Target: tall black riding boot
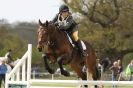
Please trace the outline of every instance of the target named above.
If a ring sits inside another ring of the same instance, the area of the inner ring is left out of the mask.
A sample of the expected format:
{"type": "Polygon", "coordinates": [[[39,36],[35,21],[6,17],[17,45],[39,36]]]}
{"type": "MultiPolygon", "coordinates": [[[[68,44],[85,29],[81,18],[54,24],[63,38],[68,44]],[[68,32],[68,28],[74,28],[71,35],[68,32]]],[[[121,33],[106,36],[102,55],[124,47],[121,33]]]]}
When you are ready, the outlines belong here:
{"type": "Polygon", "coordinates": [[[77,46],[83,57],[84,57],[88,56],[87,51],[86,53],[83,49],[83,47],[80,40],[79,39],[76,43],[77,46]]]}

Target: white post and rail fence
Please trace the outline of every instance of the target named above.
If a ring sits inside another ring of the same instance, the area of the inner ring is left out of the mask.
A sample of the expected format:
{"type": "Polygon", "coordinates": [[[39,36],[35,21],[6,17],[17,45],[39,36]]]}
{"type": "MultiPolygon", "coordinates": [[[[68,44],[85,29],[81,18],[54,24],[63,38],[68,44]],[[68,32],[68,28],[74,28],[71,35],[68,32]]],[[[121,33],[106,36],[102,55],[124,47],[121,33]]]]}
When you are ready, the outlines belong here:
{"type": "Polygon", "coordinates": [[[6,74],[5,84],[5,88],[9,88],[9,86],[13,84],[15,85],[19,84],[17,85],[25,85],[28,87],[26,88],[30,88],[30,84],[31,74],[31,65],[32,51],[32,44],[28,44],[28,49],[24,55],[20,60],[15,66],[10,73],[6,74]]]}
{"type": "MultiPolygon", "coordinates": [[[[22,85],[26,87],[20,87],[22,88],[47,88],[45,87],[35,86],[33,87],[32,84],[34,84],[34,83],[39,85],[40,83],[40,85],[43,84],[48,84],[46,83],[53,84],[65,84],[72,85],[70,84],[77,85],[77,87],[74,88],[80,87],[78,86],[80,85],[100,85],[98,84],[103,85],[131,85],[133,88],[133,81],[93,81],[89,80],[85,81],[79,80],[43,80],[43,79],[41,80],[31,79],[31,66],[32,50],[32,44],[28,44],[28,49],[24,55],[16,65],[10,73],[6,74],[5,87],[6,88],[10,88],[11,85],[22,85]]],[[[57,88],[65,88],[63,87],[54,87],[57,88]]],[[[72,88],[73,88],[75,87],[70,87],[72,88]]],[[[69,87],[65,87],[68,88],[69,88],[69,87]]],[[[14,88],[16,88],[15,86],[14,88]]],[[[52,88],[54,88],[53,86],[52,88]]]]}

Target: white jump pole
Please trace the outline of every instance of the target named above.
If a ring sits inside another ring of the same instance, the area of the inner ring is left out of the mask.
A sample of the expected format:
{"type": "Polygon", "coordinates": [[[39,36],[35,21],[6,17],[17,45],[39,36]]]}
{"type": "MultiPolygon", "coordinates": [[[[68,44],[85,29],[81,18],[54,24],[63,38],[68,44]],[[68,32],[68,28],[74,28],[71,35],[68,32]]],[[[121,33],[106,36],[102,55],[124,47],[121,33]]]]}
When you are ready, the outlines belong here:
{"type": "Polygon", "coordinates": [[[31,76],[31,63],[32,51],[32,44],[28,44],[28,53],[27,66],[28,67],[27,70],[27,88],[30,88],[30,84],[31,76]]]}

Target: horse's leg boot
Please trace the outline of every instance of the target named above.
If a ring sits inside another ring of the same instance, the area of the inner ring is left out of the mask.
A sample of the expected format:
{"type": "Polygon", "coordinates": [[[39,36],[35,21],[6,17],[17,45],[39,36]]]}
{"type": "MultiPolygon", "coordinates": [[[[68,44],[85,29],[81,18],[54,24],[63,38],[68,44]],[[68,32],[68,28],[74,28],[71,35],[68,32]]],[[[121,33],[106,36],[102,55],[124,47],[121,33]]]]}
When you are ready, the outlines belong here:
{"type": "Polygon", "coordinates": [[[46,55],[43,55],[42,57],[44,60],[44,64],[46,69],[50,74],[54,74],[56,72],[54,70],[49,67],[47,59],[48,59],[46,55]]]}
{"type": "Polygon", "coordinates": [[[70,73],[68,71],[64,70],[62,62],[62,61],[61,57],[59,61],[58,59],[58,62],[60,69],[62,75],[66,76],[70,76],[70,73]]]}
{"type": "Polygon", "coordinates": [[[65,70],[61,70],[61,74],[68,77],[69,75],[70,77],[70,73],[69,72],[65,70]]]}

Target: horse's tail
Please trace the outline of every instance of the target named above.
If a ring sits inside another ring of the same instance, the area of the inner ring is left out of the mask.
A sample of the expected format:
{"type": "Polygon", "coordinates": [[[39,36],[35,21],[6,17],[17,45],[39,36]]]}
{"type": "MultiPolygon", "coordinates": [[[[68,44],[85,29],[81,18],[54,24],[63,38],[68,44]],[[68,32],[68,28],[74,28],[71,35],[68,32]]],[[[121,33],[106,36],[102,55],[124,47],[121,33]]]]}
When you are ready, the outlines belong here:
{"type": "Polygon", "coordinates": [[[95,71],[96,69],[96,74],[98,81],[100,79],[101,75],[101,74],[98,69],[98,67],[96,67],[95,71]]]}

